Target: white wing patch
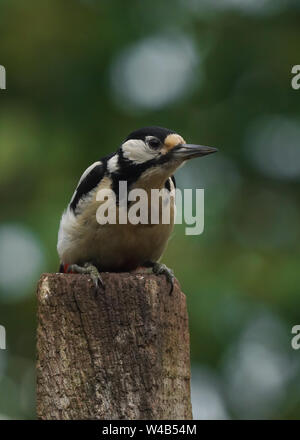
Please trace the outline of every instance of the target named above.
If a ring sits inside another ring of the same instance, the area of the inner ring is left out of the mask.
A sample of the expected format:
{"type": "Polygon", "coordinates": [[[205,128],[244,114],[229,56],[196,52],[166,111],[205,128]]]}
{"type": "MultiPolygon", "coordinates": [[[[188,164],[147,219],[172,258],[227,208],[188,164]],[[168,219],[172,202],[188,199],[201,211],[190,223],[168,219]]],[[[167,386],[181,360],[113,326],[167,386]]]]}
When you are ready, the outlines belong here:
{"type": "Polygon", "coordinates": [[[78,183],[77,188],[79,185],[83,180],[90,172],[91,170],[97,166],[102,164],[102,162],[100,161],[96,161],[98,162],[95,162],[86,169],[82,175],[78,183]]]}
{"type": "Polygon", "coordinates": [[[122,146],[123,153],[124,157],[135,163],[140,164],[152,159],[156,157],[158,153],[154,150],[153,150],[146,144],[141,140],[131,139],[124,143],[122,146]]]}
{"type": "Polygon", "coordinates": [[[116,154],[110,158],[107,163],[107,168],[110,173],[113,173],[117,171],[118,169],[118,155],[116,154]]]}
{"type": "Polygon", "coordinates": [[[80,184],[92,170],[93,169],[97,166],[102,164],[102,162],[100,161],[96,161],[98,162],[95,162],[91,165],[85,170],[80,178],[80,179],[74,192],[71,199],[70,204],[72,203],[74,198],[76,194],[77,189],[80,184]]]}

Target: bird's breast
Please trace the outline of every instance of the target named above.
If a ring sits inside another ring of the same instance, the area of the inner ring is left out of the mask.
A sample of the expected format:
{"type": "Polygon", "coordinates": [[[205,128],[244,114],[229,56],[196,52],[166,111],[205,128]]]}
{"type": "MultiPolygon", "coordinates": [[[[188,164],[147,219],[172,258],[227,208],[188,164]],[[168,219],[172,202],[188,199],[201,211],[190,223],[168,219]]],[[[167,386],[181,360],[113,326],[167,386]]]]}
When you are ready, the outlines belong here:
{"type": "Polygon", "coordinates": [[[62,220],[60,255],[62,263],[79,263],[92,262],[98,266],[101,271],[124,271],[133,269],[149,261],[157,261],[161,256],[166,246],[174,225],[175,207],[175,200],[174,195],[170,197],[169,192],[163,192],[162,197],[151,198],[151,190],[146,190],[146,199],[141,200],[138,196],[136,201],[132,200],[122,207],[118,204],[114,198],[99,200],[99,189],[111,189],[111,180],[105,178],[87,201],[82,206],[81,212],[70,222],[67,218],[62,220]],[[126,223],[124,224],[124,212],[122,212],[122,224],[119,223],[122,208],[126,211],[126,223]],[[103,217],[107,216],[109,212],[112,217],[107,223],[103,217]]]}

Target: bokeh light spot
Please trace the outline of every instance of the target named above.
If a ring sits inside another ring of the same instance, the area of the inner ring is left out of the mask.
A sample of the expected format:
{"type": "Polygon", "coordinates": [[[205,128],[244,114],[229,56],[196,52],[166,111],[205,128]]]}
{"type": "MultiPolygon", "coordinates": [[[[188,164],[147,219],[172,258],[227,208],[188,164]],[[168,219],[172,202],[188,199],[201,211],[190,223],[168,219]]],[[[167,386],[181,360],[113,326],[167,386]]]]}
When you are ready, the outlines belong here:
{"type": "Polygon", "coordinates": [[[16,225],[4,224],[0,226],[0,280],[1,296],[7,300],[18,300],[30,293],[28,290],[33,282],[36,280],[44,262],[44,256],[40,244],[35,236],[26,228],[22,225],[16,225]]]}
{"type": "Polygon", "coordinates": [[[191,392],[193,412],[193,418],[196,420],[224,420],[229,418],[225,406],[222,396],[219,389],[219,384],[216,376],[209,369],[197,366],[192,366],[192,381],[191,392]]]}
{"type": "Polygon", "coordinates": [[[213,12],[220,13],[233,10],[246,14],[261,15],[272,14],[276,13],[280,11],[286,6],[287,2],[286,0],[189,0],[187,3],[189,8],[193,11],[198,13],[213,12]]]}
{"type": "Polygon", "coordinates": [[[193,43],[189,37],[181,35],[171,36],[160,35],[147,38],[128,48],[119,54],[113,62],[111,70],[111,79],[113,95],[118,106],[127,111],[138,109],[158,109],[172,102],[186,94],[192,87],[196,80],[199,81],[201,74],[198,68],[196,73],[196,67],[199,63],[199,59],[193,43]]]}
{"type": "Polygon", "coordinates": [[[228,397],[235,412],[239,418],[264,418],[274,416],[286,394],[288,383],[295,373],[295,366],[292,360],[293,353],[289,351],[289,345],[286,340],[286,331],[278,317],[267,312],[261,312],[246,326],[237,343],[230,347],[225,358],[224,369],[226,380],[228,397]]]}
{"type": "Polygon", "coordinates": [[[252,162],[265,174],[271,177],[281,179],[287,179],[291,180],[300,178],[300,125],[298,121],[279,116],[265,117],[255,122],[249,129],[245,137],[245,145],[246,153],[252,162]]]}

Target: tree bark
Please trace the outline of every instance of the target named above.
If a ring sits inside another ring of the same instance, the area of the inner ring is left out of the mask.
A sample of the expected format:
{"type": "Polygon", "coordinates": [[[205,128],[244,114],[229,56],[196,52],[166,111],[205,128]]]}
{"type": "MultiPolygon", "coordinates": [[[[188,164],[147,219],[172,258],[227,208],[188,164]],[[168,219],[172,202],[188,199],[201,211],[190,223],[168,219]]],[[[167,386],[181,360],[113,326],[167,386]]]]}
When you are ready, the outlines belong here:
{"type": "Polygon", "coordinates": [[[37,414],[39,419],[161,419],[192,419],[190,396],[190,369],[188,321],[185,296],[176,282],[173,293],[169,295],[169,286],[163,276],[157,276],[144,273],[102,273],[106,289],[96,293],[91,280],[87,275],[67,274],[42,274],[38,286],[37,383],[37,414]]]}

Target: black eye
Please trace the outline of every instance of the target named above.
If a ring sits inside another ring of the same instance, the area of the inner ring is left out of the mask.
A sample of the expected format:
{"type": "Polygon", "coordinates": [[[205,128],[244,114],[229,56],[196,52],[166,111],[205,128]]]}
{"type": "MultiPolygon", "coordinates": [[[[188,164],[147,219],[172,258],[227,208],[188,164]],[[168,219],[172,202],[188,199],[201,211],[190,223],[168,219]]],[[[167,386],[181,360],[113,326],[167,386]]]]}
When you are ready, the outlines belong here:
{"type": "Polygon", "coordinates": [[[155,138],[151,139],[150,139],[148,143],[151,148],[159,148],[161,144],[159,140],[155,138]]]}

